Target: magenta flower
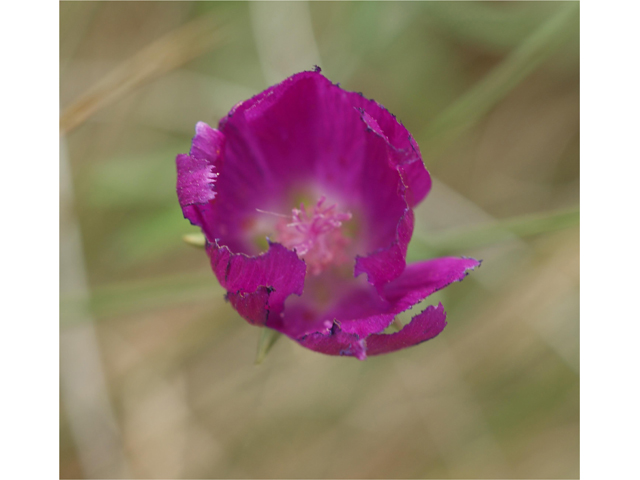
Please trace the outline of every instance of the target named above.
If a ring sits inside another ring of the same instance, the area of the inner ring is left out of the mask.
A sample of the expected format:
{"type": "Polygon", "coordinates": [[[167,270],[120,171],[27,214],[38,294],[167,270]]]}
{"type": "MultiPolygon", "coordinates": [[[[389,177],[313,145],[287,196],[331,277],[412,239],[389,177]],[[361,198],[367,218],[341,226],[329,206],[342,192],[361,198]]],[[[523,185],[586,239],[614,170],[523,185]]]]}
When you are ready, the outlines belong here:
{"type": "Polygon", "coordinates": [[[361,360],[418,344],[439,335],[447,323],[442,305],[428,307],[395,334],[382,334],[397,315],[449,284],[463,279],[467,271],[479,265],[475,259],[446,257],[406,265],[406,254],[414,223],[413,208],[427,196],[432,181],[422,162],[420,151],[411,134],[381,105],[331,83],[318,71],[298,73],[252,98],[236,105],[215,129],[198,122],[189,155],[177,155],[177,193],[185,217],[203,230],[212,268],[233,307],[247,322],[280,331],[305,347],[325,354],[354,356],[361,360]]]}

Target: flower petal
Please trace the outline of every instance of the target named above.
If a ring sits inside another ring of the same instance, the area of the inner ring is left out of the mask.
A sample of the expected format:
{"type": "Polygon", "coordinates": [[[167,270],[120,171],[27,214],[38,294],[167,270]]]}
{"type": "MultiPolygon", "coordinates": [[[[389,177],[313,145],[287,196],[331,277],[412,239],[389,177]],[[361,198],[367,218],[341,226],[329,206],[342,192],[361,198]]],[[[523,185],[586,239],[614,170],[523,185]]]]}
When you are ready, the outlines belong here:
{"type": "Polygon", "coordinates": [[[438,307],[430,306],[419,314],[413,317],[410,323],[406,325],[398,332],[391,334],[374,334],[369,336],[366,340],[366,356],[372,356],[379,355],[395,351],[413,346],[435,337],[443,330],[446,325],[446,314],[442,305],[440,303],[438,307]]]}
{"type": "Polygon", "coordinates": [[[217,175],[214,171],[214,166],[205,159],[199,159],[186,154],[181,154],[176,157],[177,173],[177,192],[179,201],[183,209],[188,206],[196,204],[203,204],[215,198],[214,183],[217,175]]]}
{"type": "Polygon", "coordinates": [[[384,107],[373,100],[369,100],[358,94],[349,93],[351,102],[360,110],[362,119],[371,130],[385,141],[390,148],[389,159],[393,166],[397,168],[401,175],[406,189],[405,193],[409,206],[413,208],[423,200],[430,191],[432,184],[431,178],[423,163],[419,148],[413,137],[403,125],[389,112],[384,107]]]}
{"type": "Polygon", "coordinates": [[[355,335],[344,333],[337,324],[336,323],[328,334],[316,333],[308,335],[298,340],[299,343],[306,348],[329,355],[350,356],[354,356],[360,360],[366,360],[365,343],[364,339],[360,339],[355,335]]]}
{"type": "Polygon", "coordinates": [[[337,323],[344,333],[356,335],[359,339],[364,338],[373,333],[379,333],[389,326],[397,313],[390,310],[391,305],[377,294],[374,288],[364,282],[350,279],[349,283],[337,284],[342,291],[341,297],[329,308],[324,312],[324,318],[337,323]]]}
{"type": "Polygon", "coordinates": [[[337,322],[327,333],[314,333],[297,340],[303,347],[322,353],[330,355],[353,356],[363,361],[369,356],[374,356],[388,353],[413,346],[433,338],[441,332],[446,325],[446,314],[443,307],[440,303],[437,307],[430,306],[419,314],[413,317],[412,321],[406,325],[398,332],[391,334],[373,334],[363,339],[354,334],[345,333],[337,322]]]}
{"type": "Polygon", "coordinates": [[[203,229],[214,273],[227,292],[227,299],[247,322],[279,330],[309,349],[332,355],[348,355],[363,359],[420,343],[438,334],[446,323],[442,305],[425,309],[397,334],[381,334],[395,316],[452,282],[461,280],[468,270],[480,264],[473,259],[443,258],[406,266],[406,255],[414,224],[413,208],[429,193],[431,182],[416,142],[404,126],[380,104],[359,94],[342,90],[321,75],[318,71],[302,72],[235,106],[219,124],[219,131],[199,122],[189,155],[178,155],[178,194],[185,217],[203,229]],[[346,236],[351,240],[349,255],[355,255],[354,275],[361,278],[347,278],[342,271],[306,278],[306,265],[293,250],[269,241],[267,250],[261,242],[276,230],[277,220],[301,203],[315,202],[322,196],[353,216],[346,236]]]}
{"type": "Polygon", "coordinates": [[[211,204],[217,195],[215,184],[222,161],[225,140],[223,134],[200,121],[196,126],[196,134],[192,141],[192,147],[189,155],[179,154],[176,159],[177,173],[177,190],[179,201],[183,211],[183,215],[193,224],[201,227],[210,241],[212,240],[211,231],[206,221],[210,216],[211,204]]]}
{"type": "Polygon", "coordinates": [[[325,274],[317,277],[309,276],[305,279],[305,293],[300,297],[290,297],[286,303],[286,310],[283,315],[281,327],[277,327],[278,330],[294,339],[313,333],[325,333],[336,323],[341,326],[341,330],[356,335],[360,338],[365,338],[368,334],[381,332],[391,323],[395,314],[389,312],[390,304],[376,293],[375,289],[368,285],[364,279],[325,274]]]}
{"type": "Polygon", "coordinates": [[[196,125],[196,134],[192,141],[192,147],[189,155],[179,154],[176,159],[177,171],[177,190],[180,203],[183,208],[190,205],[199,204],[204,204],[216,197],[214,186],[217,175],[215,171],[219,166],[224,146],[224,136],[218,131],[201,122],[196,125]]]}
{"type": "Polygon", "coordinates": [[[243,254],[234,254],[225,246],[219,246],[217,242],[207,245],[207,251],[211,259],[212,268],[220,283],[228,292],[227,298],[245,319],[253,324],[264,325],[278,322],[283,311],[286,298],[291,294],[302,295],[306,270],[306,265],[295,253],[276,243],[271,243],[267,252],[254,258],[243,254]]]}
{"type": "Polygon", "coordinates": [[[418,303],[433,293],[456,281],[461,281],[469,272],[482,263],[472,258],[458,257],[443,257],[430,260],[413,263],[407,266],[402,275],[382,288],[383,297],[396,306],[400,312],[418,303]]]}
{"type": "MultiPolygon", "coordinates": [[[[393,258],[404,258],[406,247],[397,237],[398,223],[402,220],[404,229],[414,221],[406,215],[406,210],[424,197],[430,186],[430,178],[422,162],[417,146],[404,127],[383,107],[352,92],[346,92],[317,72],[302,72],[234,107],[227,117],[219,123],[226,140],[224,169],[220,173],[218,204],[234,205],[234,212],[216,212],[216,219],[210,223],[228,222],[227,218],[232,216],[236,225],[258,223],[263,219],[255,210],[285,214],[298,205],[300,196],[311,195],[314,203],[320,195],[340,205],[341,209],[352,212],[359,232],[367,232],[363,239],[355,239],[356,250],[362,255],[388,248],[393,258]]],[[[242,232],[232,225],[226,224],[226,230],[218,235],[223,245],[235,241],[240,247],[242,232]]],[[[386,276],[374,283],[380,284],[402,273],[402,265],[394,265],[386,276]]],[[[245,246],[244,254],[258,253],[245,246]]]]}
{"type": "Polygon", "coordinates": [[[373,285],[378,289],[382,288],[385,284],[397,278],[404,270],[406,266],[406,254],[413,230],[414,217],[411,209],[407,208],[398,223],[395,238],[389,246],[377,250],[364,257],[357,256],[354,272],[354,276],[358,276],[363,273],[367,274],[368,282],[373,285]]]}
{"type": "MultiPolygon", "coordinates": [[[[336,286],[334,292],[343,292],[330,308],[326,308],[315,314],[320,320],[337,322],[342,332],[355,335],[361,339],[381,332],[390,325],[396,315],[419,303],[433,293],[456,281],[461,281],[471,270],[480,265],[479,261],[469,258],[445,257],[409,265],[399,277],[387,284],[380,291],[381,297],[371,286],[353,283],[343,285],[337,280],[332,281],[336,286]]],[[[321,323],[304,322],[307,327],[321,323]]],[[[309,310],[307,317],[314,318],[314,314],[309,310]]],[[[299,303],[305,301],[303,297],[295,300],[299,303]]],[[[288,314],[285,319],[288,324],[291,320],[288,314]]]]}
{"type": "Polygon", "coordinates": [[[224,136],[220,131],[213,128],[203,122],[198,122],[195,128],[196,134],[192,141],[192,146],[190,152],[190,156],[199,159],[206,160],[212,165],[216,165],[221,161],[224,144],[224,136]]]}

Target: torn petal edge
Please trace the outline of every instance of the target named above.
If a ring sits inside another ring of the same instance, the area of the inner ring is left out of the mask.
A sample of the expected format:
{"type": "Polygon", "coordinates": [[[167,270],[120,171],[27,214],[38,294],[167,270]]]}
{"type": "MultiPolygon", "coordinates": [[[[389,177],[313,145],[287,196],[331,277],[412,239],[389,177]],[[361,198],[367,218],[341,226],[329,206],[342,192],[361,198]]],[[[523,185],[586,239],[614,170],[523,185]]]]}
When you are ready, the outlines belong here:
{"type": "Polygon", "coordinates": [[[341,327],[344,332],[358,335],[360,338],[379,333],[389,326],[397,314],[401,313],[415,306],[434,293],[446,287],[452,283],[461,281],[474,269],[481,265],[481,261],[466,257],[440,257],[429,260],[408,264],[400,276],[383,286],[379,292],[382,298],[390,304],[390,308],[377,314],[353,320],[340,322],[341,327]]]}
{"type": "Polygon", "coordinates": [[[436,307],[430,306],[412,318],[411,322],[404,326],[401,331],[391,334],[373,334],[363,339],[354,334],[345,333],[336,322],[327,334],[318,333],[310,334],[296,340],[301,346],[320,353],[335,356],[352,356],[362,361],[369,356],[375,356],[389,353],[414,346],[436,337],[446,326],[446,313],[441,303],[436,307]]]}
{"type": "Polygon", "coordinates": [[[250,256],[241,253],[233,254],[227,246],[220,246],[217,240],[207,245],[207,252],[211,260],[211,266],[222,287],[228,291],[227,298],[242,317],[253,325],[265,325],[280,331],[282,322],[282,315],[286,298],[291,294],[302,295],[306,273],[306,264],[292,251],[277,243],[270,242],[268,251],[256,256],[250,256]]]}
{"type": "Polygon", "coordinates": [[[222,160],[225,140],[223,133],[200,121],[196,125],[196,134],[192,140],[192,145],[189,154],[180,154],[176,157],[177,179],[177,193],[184,216],[192,221],[193,213],[188,206],[206,204],[216,198],[215,183],[222,160]]]}
{"type": "Polygon", "coordinates": [[[377,250],[365,256],[356,256],[356,260],[354,270],[354,277],[357,277],[363,273],[367,274],[367,282],[372,285],[380,292],[383,286],[401,275],[406,267],[406,257],[408,245],[412,237],[414,222],[414,215],[412,209],[407,207],[398,222],[396,229],[396,237],[392,244],[387,247],[377,250]]]}
{"type": "Polygon", "coordinates": [[[207,160],[195,158],[189,155],[184,154],[180,154],[176,157],[177,177],[177,184],[176,188],[179,201],[184,213],[184,208],[196,204],[203,204],[215,199],[216,194],[214,188],[215,180],[218,175],[214,170],[216,169],[207,160]]]}
{"type": "Polygon", "coordinates": [[[373,334],[366,338],[366,356],[375,356],[389,353],[417,345],[433,338],[443,331],[446,325],[446,313],[441,303],[436,307],[430,306],[417,315],[412,318],[411,322],[406,325],[398,332],[391,334],[373,334]]]}
{"type": "Polygon", "coordinates": [[[301,346],[319,353],[335,356],[353,356],[360,360],[366,360],[366,343],[365,339],[360,339],[357,335],[346,333],[342,330],[336,321],[327,333],[314,333],[295,339],[301,346]]]}

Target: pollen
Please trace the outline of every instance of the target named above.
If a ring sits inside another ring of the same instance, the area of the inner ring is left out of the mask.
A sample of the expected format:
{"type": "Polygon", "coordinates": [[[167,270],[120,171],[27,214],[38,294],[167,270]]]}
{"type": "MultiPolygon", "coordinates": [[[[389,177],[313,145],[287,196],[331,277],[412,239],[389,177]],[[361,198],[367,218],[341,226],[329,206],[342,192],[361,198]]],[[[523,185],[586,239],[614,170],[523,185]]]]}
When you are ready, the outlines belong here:
{"type": "Polygon", "coordinates": [[[339,211],[337,205],[325,206],[326,197],[321,197],[312,209],[307,209],[303,203],[299,208],[294,208],[290,217],[281,218],[276,225],[276,240],[287,248],[294,249],[300,258],[304,258],[310,274],[317,275],[330,267],[342,265],[349,260],[345,250],[351,241],[345,236],[342,228],[343,222],[349,221],[352,217],[351,213],[339,211]]]}

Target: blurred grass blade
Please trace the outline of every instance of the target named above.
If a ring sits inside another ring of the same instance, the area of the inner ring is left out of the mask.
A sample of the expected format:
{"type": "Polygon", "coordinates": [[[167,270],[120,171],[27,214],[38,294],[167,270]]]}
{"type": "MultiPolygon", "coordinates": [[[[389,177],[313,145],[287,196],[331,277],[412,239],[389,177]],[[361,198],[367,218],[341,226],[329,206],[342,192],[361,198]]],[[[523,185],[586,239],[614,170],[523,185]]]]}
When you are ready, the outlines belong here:
{"type": "Polygon", "coordinates": [[[463,228],[429,236],[421,235],[417,231],[414,239],[417,245],[413,248],[424,248],[439,254],[460,253],[466,250],[500,242],[511,239],[515,236],[523,237],[547,233],[579,225],[579,208],[574,209],[540,214],[526,215],[479,226],[463,228]]]}
{"type": "Polygon", "coordinates": [[[258,365],[262,363],[273,346],[280,337],[281,333],[266,327],[263,327],[259,338],[258,347],[255,360],[255,364],[258,365]]]}
{"type": "Polygon", "coordinates": [[[570,2],[559,8],[558,12],[545,22],[502,62],[458,100],[433,121],[420,138],[428,150],[428,155],[434,155],[440,152],[454,141],[461,134],[480,119],[515,87],[554,53],[561,44],[574,37],[579,20],[579,2],[570,2]]]}
{"type": "Polygon", "coordinates": [[[98,111],[123,97],[141,85],[172,70],[221,44],[226,35],[226,30],[220,29],[221,22],[217,15],[206,15],[193,20],[152,43],[124,62],[104,77],[83,95],[64,110],[60,120],[60,133],[67,134],[81,124],[98,111]]]}
{"type": "Polygon", "coordinates": [[[192,246],[200,248],[204,248],[206,243],[205,236],[199,232],[194,233],[186,234],[182,237],[183,241],[192,246]]]}
{"type": "MultiPolygon", "coordinates": [[[[207,271],[199,275],[171,276],[142,281],[126,282],[95,288],[91,295],[91,311],[98,319],[102,319],[149,309],[160,309],[185,303],[217,297],[221,298],[224,292],[211,273],[207,271]]],[[[527,215],[483,225],[452,230],[438,234],[429,235],[416,231],[409,247],[408,257],[417,259],[436,254],[462,253],[466,250],[513,239],[515,235],[523,237],[546,233],[574,226],[579,224],[579,208],[570,210],[541,214],[527,215]]],[[[65,312],[76,307],[82,299],[72,294],[61,295],[61,323],[64,328],[75,324],[65,312]]],[[[260,339],[256,361],[262,361],[277,339],[277,332],[264,328],[260,339]],[[276,337],[269,340],[269,331],[276,337]]]]}
{"type": "MultiPolygon", "coordinates": [[[[175,275],[144,280],[123,282],[95,288],[92,292],[90,303],[91,312],[99,320],[149,310],[163,309],[182,304],[217,299],[222,302],[224,292],[209,270],[201,274],[175,275]]],[[[64,329],[77,323],[66,313],[75,308],[81,300],[73,291],[61,296],[60,302],[61,316],[61,325],[64,329]]]]}

